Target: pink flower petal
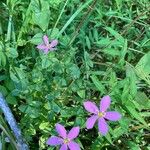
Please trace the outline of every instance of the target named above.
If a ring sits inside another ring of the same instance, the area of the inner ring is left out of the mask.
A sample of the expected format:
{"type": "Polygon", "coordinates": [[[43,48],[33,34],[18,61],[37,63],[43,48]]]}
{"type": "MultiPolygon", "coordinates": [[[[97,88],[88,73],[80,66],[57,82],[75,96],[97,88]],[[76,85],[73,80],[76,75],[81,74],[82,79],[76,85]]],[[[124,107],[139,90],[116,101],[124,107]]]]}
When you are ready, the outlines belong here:
{"type": "Polygon", "coordinates": [[[87,101],[88,102],[84,102],[84,107],[87,111],[92,113],[97,114],[99,111],[97,107],[93,102],[87,101]]]}
{"type": "Polygon", "coordinates": [[[58,42],[58,40],[52,40],[50,44],[51,49],[52,48],[56,46],[57,46],[58,42]]]}
{"type": "Polygon", "coordinates": [[[63,126],[60,124],[56,124],[56,130],[58,133],[62,138],[66,138],[67,134],[65,133],[67,133],[64,127],[65,126],[63,126]]]}
{"type": "Polygon", "coordinates": [[[39,44],[37,47],[38,49],[45,50],[47,47],[43,44],[39,44]]]}
{"type": "Polygon", "coordinates": [[[47,45],[49,44],[48,36],[44,35],[43,38],[43,40],[46,46],[47,45]]]}
{"type": "Polygon", "coordinates": [[[68,150],[67,145],[65,144],[63,144],[60,149],[61,150],[68,150]]]}
{"type": "Polygon", "coordinates": [[[109,111],[111,112],[106,112],[105,118],[112,121],[116,121],[120,119],[121,118],[121,114],[117,112],[113,111],[109,111]]]}
{"type": "Polygon", "coordinates": [[[101,112],[105,112],[109,107],[110,106],[111,100],[109,96],[105,96],[101,99],[100,104],[100,110],[101,112]]]}
{"type": "Polygon", "coordinates": [[[63,143],[63,140],[61,138],[54,136],[50,137],[47,141],[46,144],[53,146],[59,145],[63,143]]]}
{"type": "Polygon", "coordinates": [[[87,119],[86,124],[86,128],[88,129],[92,129],[95,123],[98,118],[98,116],[96,115],[95,115],[91,116],[91,117],[87,119]]]}
{"type": "Polygon", "coordinates": [[[77,137],[79,133],[80,129],[79,127],[73,127],[68,134],[68,136],[67,137],[71,140],[77,137]]]}
{"type": "Polygon", "coordinates": [[[75,142],[71,141],[68,145],[68,146],[70,149],[71,150],[80,150],[80,148],[79,144],[78,144],[75,142]]]}
{"type": "Polygon", "coordinates": [[[108,126],[104,118],[99,118],[98,121],[98,127],[99,131],[102,135],[106,135],[108,131],[108,126]]]}

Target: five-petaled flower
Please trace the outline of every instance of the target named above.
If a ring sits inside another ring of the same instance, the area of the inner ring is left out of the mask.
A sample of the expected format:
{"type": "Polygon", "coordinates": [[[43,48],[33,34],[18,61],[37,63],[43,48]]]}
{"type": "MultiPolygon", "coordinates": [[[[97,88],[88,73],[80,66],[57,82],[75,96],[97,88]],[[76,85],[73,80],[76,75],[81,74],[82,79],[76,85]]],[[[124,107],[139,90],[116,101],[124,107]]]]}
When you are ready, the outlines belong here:
{"type": "Polygon", "coordinates": [[[37,48],[41,50],[46,54],[50,51],[56,50],[55,49],[56,45],[57,47],[58,41],[59,40],[54,39],[56,40],[52,40],[49,44],[48,36],[44,35],[43,38],[43,43],[38,45],[37,48]]]}
{"type": "Polygon", "coordinates": [[[99,131],[102,135],[106,135],[108,131],[108,126],[105,119],[113,121],[116,121],[120,119],[121,117],[121,116],[118,112],[114,111],[105,111],[109,108],[111,101],[111,100],[109,96],[105,96],[101,99],[100,104],[100,109],[98,109],[98,108],[93,102],[89,101],[84,102],[84,106],[87,111],[93,114],[92,116],[87,119],[86,124],[87,129],[92,129],[96,121],[98,120],[98,127],[99,131]]]}
{"type": "Polygon", "coordinates": [[[67,133],[66,129],[60,124],[56,124],[56,131],[58,132],[59,136],[60,137],[54,136],[50,137],[47,141],[47,144],[53,146],[61,145],[60,150],[68,150],[68,147],[71,150],[80,150],[80,146],[75,142],[72,140],[74,139],[78,136],[80,128],[78,127],[74,127],[70,130],[68,134],[67,133]]]}

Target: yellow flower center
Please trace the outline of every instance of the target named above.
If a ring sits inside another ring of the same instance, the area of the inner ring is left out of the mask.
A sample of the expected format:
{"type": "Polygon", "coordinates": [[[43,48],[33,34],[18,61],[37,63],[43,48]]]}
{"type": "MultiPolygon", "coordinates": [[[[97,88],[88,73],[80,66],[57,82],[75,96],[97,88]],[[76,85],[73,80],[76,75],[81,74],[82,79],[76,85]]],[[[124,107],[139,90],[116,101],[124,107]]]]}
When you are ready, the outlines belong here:
{"type": "Polygon", "coordinates": [[[65,139],[64,140],[64,144],[67,144],[71,141],[67,138],[65,139]]]}
{"type": "Polygon", "coordinates": [[[100,118],[103,117],[104,117],[105,113],[101,112],[99,112],[98,115],[100,118]]]}

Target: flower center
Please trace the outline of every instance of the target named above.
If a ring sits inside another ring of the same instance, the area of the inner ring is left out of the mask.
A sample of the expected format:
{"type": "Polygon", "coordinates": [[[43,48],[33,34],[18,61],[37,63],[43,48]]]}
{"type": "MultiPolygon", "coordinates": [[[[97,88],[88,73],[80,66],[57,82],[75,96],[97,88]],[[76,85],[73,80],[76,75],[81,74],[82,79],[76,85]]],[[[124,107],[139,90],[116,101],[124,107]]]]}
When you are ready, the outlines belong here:
{"type": "Polygon", "coordinates": [[[65,139],[64,140],[64,144],[67,144],[71,141],[67,138],[65,139]]]}
{"type": "Polygon", "coordinates": [[[105,116],[105,113],[103,112],[98,112],[98,115],[100,118],[105,116]]]}
{"type": "Polygon", "coordinates": [[[46,45],[50,50],[51,46],[50,44],[49,44],[46,45]]]}

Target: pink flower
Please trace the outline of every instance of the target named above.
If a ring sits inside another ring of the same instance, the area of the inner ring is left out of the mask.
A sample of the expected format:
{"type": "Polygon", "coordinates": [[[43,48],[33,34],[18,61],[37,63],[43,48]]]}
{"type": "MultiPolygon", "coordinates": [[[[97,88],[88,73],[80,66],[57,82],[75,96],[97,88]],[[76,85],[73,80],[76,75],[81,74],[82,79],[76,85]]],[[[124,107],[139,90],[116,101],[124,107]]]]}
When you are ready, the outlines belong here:
{"type": "Polygon", "coordinates": [[[74,139],[78,136],[80,128],[78,127],[74,127],[70,130],[68,134],[67,133],[67,132],[64,127],[65,126],[63,126],[60,124],[56,124],[56,131],[58,132],[59,136],[60,137],[54,136],[50,137],[47,142],[48,145],[54,146],[61,145],[60,150],[68,150],[68,147],[71,150],[80,150],[80,146],[75,142],[72,140],[74,139]]]}
{"type": "Polygon", "coordinates": [[[111,101],[110,97],[109,96],[105,96],[101,99],[100,103],[100,107],[98,110],[98,108],[94,103],[89,101],[85,102],[84,101],[84,106],[87,111],[93,114],[92,116],[87,119],[86,124],[87,129],[92,129],[96,121],[98,120],[98,127],[99,131],[102,135],[106,135],[108,131],[108,126],[106,122],[106,118],[108,120],[115,121],[119,120],[121,117],[121,116],[118,112],[112,111],[107,111],[108,107],[109,108],[111,101]]]}
{"type": "Polygon", "coordinates": [[[50,50],[51,51],[55,50],[56,45],[57,47],[58,41],[59,40],[52,40],[49,44],[48,36],[44,35],[43,38],[43,43],[38,45],[37,48],[41,50],[45,53],[47,54],[50,50]]]}

